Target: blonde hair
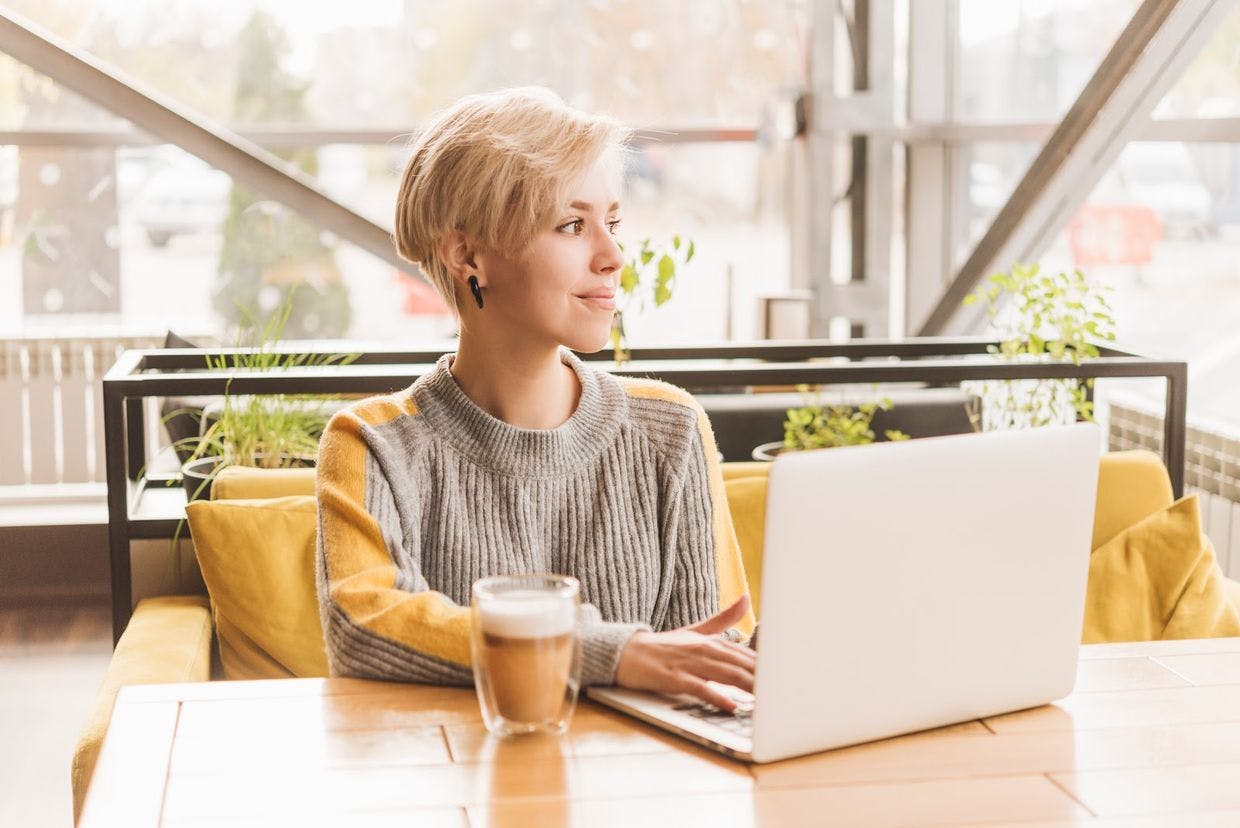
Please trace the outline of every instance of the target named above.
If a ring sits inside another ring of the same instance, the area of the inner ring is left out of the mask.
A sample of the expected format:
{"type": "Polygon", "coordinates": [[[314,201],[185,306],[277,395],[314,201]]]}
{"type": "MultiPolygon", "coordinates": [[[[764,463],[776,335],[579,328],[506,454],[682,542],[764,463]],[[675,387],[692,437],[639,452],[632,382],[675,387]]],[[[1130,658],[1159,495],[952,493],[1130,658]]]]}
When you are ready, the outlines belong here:
{"type": "Polygon", "coordinates": [[[412,143],[413,153],[404,171],[396,205],[395,240],[400,256],[418,265],[458,316],[453,278],[439,254],[438,241],[451,229],[460,230],[486,249],[519,255],[571,197],[569,190],[596,164],[603,161],[614,176],[630,131],[609,117],[589,114],[570,107],[552,91],[538,87],[524,87],[465,97],[432,118],[412,143]]]}

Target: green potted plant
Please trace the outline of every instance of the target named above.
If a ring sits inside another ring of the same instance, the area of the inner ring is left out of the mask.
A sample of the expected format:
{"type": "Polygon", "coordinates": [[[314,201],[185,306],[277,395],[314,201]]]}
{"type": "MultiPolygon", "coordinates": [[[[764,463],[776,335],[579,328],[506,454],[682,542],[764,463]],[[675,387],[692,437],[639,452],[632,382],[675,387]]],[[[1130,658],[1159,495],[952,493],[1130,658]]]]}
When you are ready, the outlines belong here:
{"type": "MultiPolygon", "coordinates": [[[[1100,354],[1097,344],[1116,341],[1113,311],[1106,297],[1109,290],[1088,279],[1081,270],[1055,274],[1043,273],[1038,265],[1015,265],[1008,271],[996,274],[963,300],[966,306],[985,301],[991,327],[1002,341],[988,350],[1003,360],[1026,362],[1070,362],[1077,365],[1100,354]]],[[[990,380],[964,384],[974,395],[968,412],[975,429],[984,431],[1013,428],[1026,428],[1093,419],[1092,379],[1036,379],[1032,380],[990,380]]]]}
{"type": "MultiPolygon", "coordinates": [[[[753,460],[772,461],[780,452],[869,444],[877,439],[871,423],[877,412],[890,410],[893,406],[889,398],[853,405],[842,403],[823,403],[820,389],[800,384],[797,389],[806,399],[805,405],[788,410],[784,425],[785,439],[759,445],[753,451],[753,460]]],[[[898,430],[890,429],[884,431],[884,438],[889,441],[907,440],[910,436],[898,430]]]]}
{"type": "Polygon", "coordinates": [[[643,239],[637,252],[627,259],[621,270],[619,286],[624,298],[614,314],[611,332],[611,341],[616,365],[622,365],[629,361],[629,351],[624,326],[624,315],[636,298],[639,308],[645,311],[650,301],[656,309],[662,306],[672,298],[678,268],[689,264],[696,252],[694,241],[675,234],[664,244],[654,244],[650,238],[643,239]],[[649,285],[648,292],[640,290],[644,285],[649,285]]]}
{"type": "Polygon", "coordinates": [[[237,337],[238,352],[207,358],[208,368],[235,373],[228,381],[220,409],[201,414],[206,425],[201,435],[180,442],[193,446],[189,458],[182,466],[182,478],[189,499],[209,499],[212,482],[223,468],[234,465],[262,468],[288,468],[314,466],[318,443],[330,415],[331,396],[298,394],[233,395],[228,391],[237,372],[262,372],[337,363],[346,364],[357,358],[354,354],[312,356],[276,352],[273,347],[280,340],[293,306],[291,293],[266,321],[257,323],[252,312],[242,312],[243,323],[237,337]]]}

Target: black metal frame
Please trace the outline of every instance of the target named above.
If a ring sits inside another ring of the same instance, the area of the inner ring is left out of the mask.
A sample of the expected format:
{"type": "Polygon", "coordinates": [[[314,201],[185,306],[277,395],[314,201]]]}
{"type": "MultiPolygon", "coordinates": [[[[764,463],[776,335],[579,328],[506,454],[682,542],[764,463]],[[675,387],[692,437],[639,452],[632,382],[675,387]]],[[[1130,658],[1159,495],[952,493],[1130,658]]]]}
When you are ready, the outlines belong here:
{"type": "MultiPolygon", "coordinates": [[[[797,384],[910,383],[938,386],[973,380],[1163,377],[1167,382],[1164,433],[1164,457],[1176,497],[1183,494],[1187,396],[1187,363],[1155,360],[1112,348],[1101,349],[1101,356],[1085,363],[1014,363],[997,359],[986,350],[996,342],[983,338],[919,338],[903,341],[862,340],[840,343],[809,341],[686,347],[636,348],[631,353],[632,361],[617,368],[607,352],[582,356],[589,361],[610,363],[601,367],[616,375],[653,377],[699,392],[797,384]]],[[[388,393],[404,388],[428,371],[445,350],[372,349],[356,355],[351,363],[260,372],[209,370],[205,358],[217,359],[240,349],[192,350],[127,350],[103,379],[103,395],[114,640],[119,638],[131,616],[130,540],[171,537],[184,511],[150,515],[141,502],[153,483],[170,492],[165,485],[176,476],[143,476],[145,452],[143,399],[154,397],[277,393],[301,394],[388,393]]],[[[326,356],[340,351],[288,348],[280,353],[326,356]]]]}

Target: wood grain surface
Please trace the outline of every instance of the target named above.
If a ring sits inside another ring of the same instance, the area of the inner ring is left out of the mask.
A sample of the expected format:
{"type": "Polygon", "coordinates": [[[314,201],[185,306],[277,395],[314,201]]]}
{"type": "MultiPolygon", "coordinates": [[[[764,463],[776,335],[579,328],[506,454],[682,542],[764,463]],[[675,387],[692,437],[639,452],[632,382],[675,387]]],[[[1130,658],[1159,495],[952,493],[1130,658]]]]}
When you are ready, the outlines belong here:
{"type": "Polygon", "coordinates": [[[496,741],[484,732],[472,690],[339,679],[208,683],[127,688],[121,693],[81,826],[349,825],[554,826],[879,826],[1008,824],[1051,826],[1240,825],[1240,639],[1083,647],[1076,690],[1053,705],[790,760],[753,766],[727,759],[587,701],[580,706],[567,736],[496,741]]]}

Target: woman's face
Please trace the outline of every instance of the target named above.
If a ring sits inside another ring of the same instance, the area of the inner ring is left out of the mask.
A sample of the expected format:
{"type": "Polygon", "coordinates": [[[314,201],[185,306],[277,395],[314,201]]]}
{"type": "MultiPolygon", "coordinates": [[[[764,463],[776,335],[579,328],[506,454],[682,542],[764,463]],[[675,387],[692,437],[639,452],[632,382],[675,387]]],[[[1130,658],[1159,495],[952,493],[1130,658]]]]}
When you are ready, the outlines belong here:
{"type": "Polygon", "coordinates": [[[617,198],[601,165],[594,167],[571,196],[569,204],[551,225],[542,229],[523,253],[512,258],[493,252],[478,255],[486,278],[485,308],[477,314],[479,325],[504,324],[516,335],[565,346],[579,352],[596,352],[607,344],[616,305],[615,297],[623,259],[614,235],[619,222],[617,198]]]}

